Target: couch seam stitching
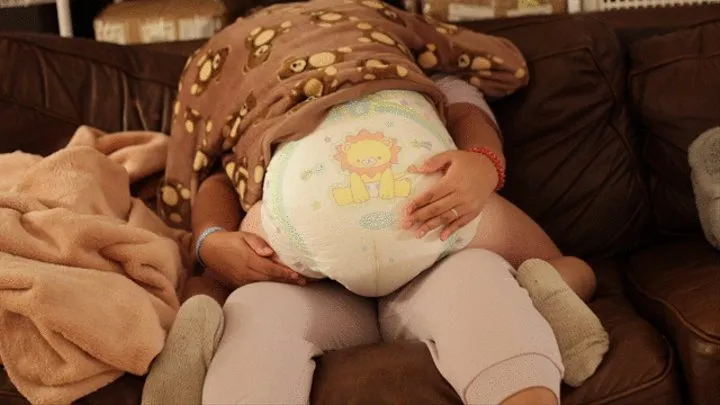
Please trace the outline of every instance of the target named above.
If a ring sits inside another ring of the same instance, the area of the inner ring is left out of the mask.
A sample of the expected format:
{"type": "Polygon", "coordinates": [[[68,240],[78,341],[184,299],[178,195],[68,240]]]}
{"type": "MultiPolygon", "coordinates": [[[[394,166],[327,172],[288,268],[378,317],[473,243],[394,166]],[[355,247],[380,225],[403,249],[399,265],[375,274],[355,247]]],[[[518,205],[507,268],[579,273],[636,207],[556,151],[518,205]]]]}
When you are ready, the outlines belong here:
{"type": "Polygon", "coordinates": [[[5,94],[0,93],[0,99],[9,103],[15,105],[28,109],[64,122],[68,124],[79,126],[80,124],[71,119],[72,118],[62,116],[58,114],[54,114],[48,109],[42,108],[24,103],[20,102],[17,100],[5,94]]]}
{"type": "MultiPolygon", "coordinates": [[[[669,360],[661,372],[657,377],[649,381],[638,386],[637,385],[620,393],[615,394],[590,404],[588,405],[600,405],[612,403],[612,402],[659,385],[663,381],[669,376],[674,367],[676,359],[672,347],[665,337],[661,335],[664,347],[669,354],[669,360]]],[[[658,332],[654,327],[653,331],[658,332]]],[[[675,382],[674,386],[678,386],[675,382]]]]}
{"type": "MultiPolygon", "coordinates": [[[[657,62],[641,69],[632,69],[629,73],[629,78],[631,82],[635,76],[646,74],[652,71],[671,65],[690,60],[699,60],[712,59],[720,57],[720,51],[706,55],[688,55],[676,57],[672,59],[665,61],[661,62],[657,62]]],[[[635,59],[631,56],[631,59],[634,63],[635,59]]]]}

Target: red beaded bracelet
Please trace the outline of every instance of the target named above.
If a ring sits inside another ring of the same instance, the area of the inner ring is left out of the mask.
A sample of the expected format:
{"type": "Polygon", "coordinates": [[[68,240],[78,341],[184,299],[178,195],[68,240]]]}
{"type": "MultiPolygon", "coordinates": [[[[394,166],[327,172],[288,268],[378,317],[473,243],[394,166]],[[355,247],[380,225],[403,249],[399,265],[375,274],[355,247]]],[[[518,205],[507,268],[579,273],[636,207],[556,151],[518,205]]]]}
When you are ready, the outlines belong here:
{"type": "Polygon", "coordinates": [[[495,191],[502,189],[505,183],[506,176],[505,169],[503,165],[502,161],[499,156],[487,147],[474,147],[469,150],[472,152],[481,154],[488,158],[492,163],[497,171],[498,181],[496,186],[495,191]]]}

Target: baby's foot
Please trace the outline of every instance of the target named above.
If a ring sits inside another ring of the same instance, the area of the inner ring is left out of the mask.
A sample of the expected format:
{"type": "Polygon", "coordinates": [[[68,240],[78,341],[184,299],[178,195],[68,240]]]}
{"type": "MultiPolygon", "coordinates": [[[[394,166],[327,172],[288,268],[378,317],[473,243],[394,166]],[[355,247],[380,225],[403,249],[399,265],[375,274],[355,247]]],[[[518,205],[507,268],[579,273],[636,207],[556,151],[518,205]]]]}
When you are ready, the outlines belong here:
{"type": "Polygon", "coordinates": [[[720,127],[707,131],[699,136],[690,146],[688,152],[688,159],[691,169],[691,178],[700,220],[704,232],[709,242],[720,250],[720,127]]]}
{"type": "Polygon", "coordinates": [[[609,337],[596,315],[591,310],[568,286],[554,267],[545,261],[537,259],[526,260],[518,269],[517,276],[518,283],[527,290],[533,303],[542,316],[548,321],[556,337],[565,369],[564,380],[566,384],[575,387],[579,386],[595,373],[609,347],[609,337]]]}
{"type": "Polygon", "coordinates": [[[186,301],[179,310],[162,351],[154,361],[147,376],[142,395],[142,405],[190,404],[201,404],[203,387],[206,373],[221,337],[224,326],[223,310],[215,300],[205,295],[196,295],[186,301]]]}

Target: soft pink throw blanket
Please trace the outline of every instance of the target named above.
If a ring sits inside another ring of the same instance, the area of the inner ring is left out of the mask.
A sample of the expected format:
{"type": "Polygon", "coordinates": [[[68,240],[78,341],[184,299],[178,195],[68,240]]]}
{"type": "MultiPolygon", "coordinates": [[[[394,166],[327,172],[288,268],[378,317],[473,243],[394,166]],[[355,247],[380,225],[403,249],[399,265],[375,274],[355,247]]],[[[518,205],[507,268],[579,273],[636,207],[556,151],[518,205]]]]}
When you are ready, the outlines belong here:
{"type": "Polygon", "coordinates": [[[143,375],[160,350],[179,306],[177,291],[185,276],[183,255],[188,251],[189,234],[168,228],[145,204],[130,196],[130,183],[164,168],[168,138],[159,133],[131,132],[108,135],[87,127],[80,127],[67,147],[46,158],[17,152],[0,156],[0,358],[14,384],[33,404],[69,403],[113,381],[125,372],[143,375]]]}

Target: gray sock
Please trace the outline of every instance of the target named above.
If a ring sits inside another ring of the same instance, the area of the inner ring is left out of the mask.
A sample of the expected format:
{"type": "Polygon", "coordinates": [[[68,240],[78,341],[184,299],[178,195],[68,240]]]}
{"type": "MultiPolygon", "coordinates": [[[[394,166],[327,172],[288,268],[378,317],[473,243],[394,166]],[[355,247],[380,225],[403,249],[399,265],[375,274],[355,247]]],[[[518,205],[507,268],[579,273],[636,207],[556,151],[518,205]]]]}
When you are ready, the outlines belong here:
{"type": "Polygon", "coordinates": [[[214,299],[204,295],[196,295],[186,301],[181,307],[174,322],[162,351],[156,358],[150,368],[142,393],[142,405],[168,405],[173,404],[200,405],[202,401],[202,394],[206,373],[221,337],[224,326],[224,316],[222,308],[214,299]]]}
{"type": "Polygon", "coordinates": [[[705,236],[712,245],[720,250],[720,126],[707,131],[699,136],[690,146],[688,152],[688,159],[691,170],[691,178],[700,220],[705,236]]]}
{"type": "Polygon", "coordinates": [[[565,369],[563,380],[572,387],[578,387],[594,374],[609,349],[609,337],[600,321],[592,311],[571,289],[552,265],[540,259],[529,259],[519,266],[516,277],[520,286],[526,289],[534,305],[540,314],[547,320],[555,335],[565,369]]]}

